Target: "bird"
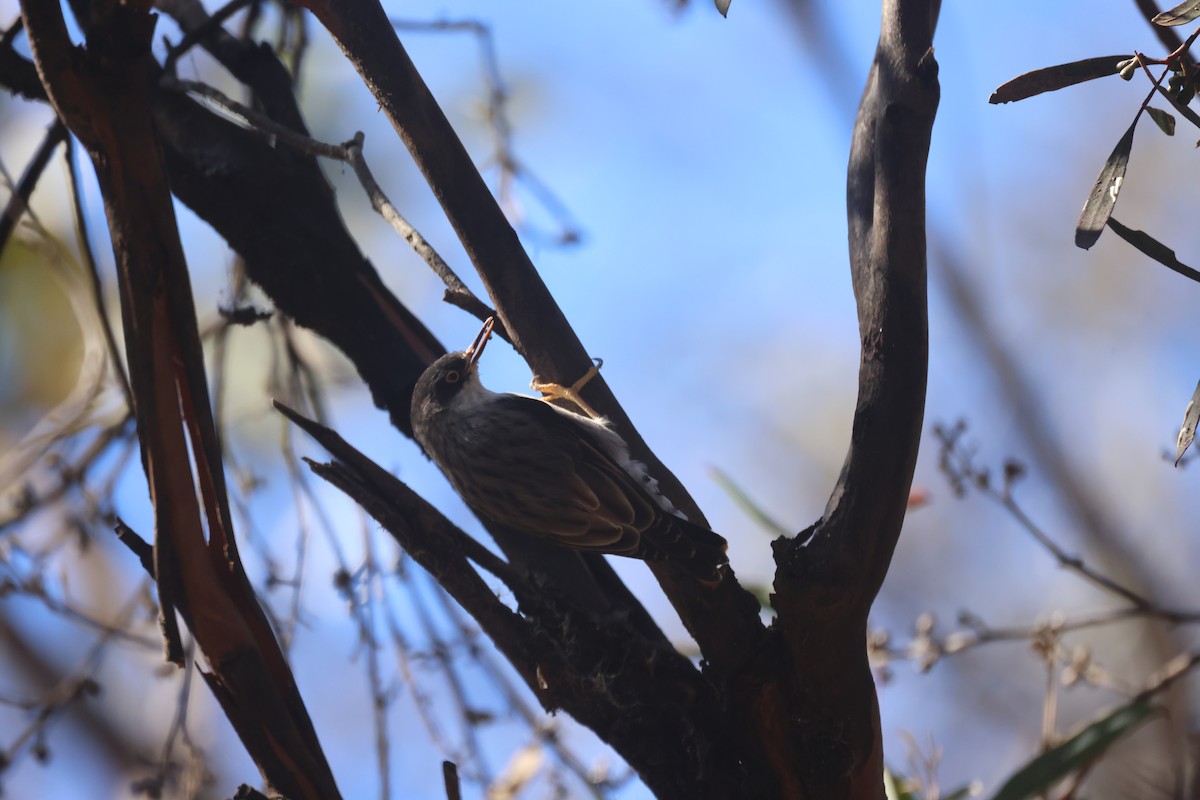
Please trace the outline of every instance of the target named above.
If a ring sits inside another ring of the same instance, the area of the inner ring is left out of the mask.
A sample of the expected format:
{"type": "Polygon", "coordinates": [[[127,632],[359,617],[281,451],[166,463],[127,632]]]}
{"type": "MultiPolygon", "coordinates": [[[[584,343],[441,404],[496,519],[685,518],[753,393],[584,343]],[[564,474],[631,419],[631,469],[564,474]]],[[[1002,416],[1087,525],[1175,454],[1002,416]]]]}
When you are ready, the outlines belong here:
{"type": "Polygon", "coordinates": [[[578,399],[578,389],[594,375],[599,363],[575,385],[565,389],[552,384],[531,384],[545,393],[571,398],[590,414],[580,414],[537,397],[489,391],[479,380],[478,363],[496,322],[490,316],[468,349],[443,355],[428,367],[415,384],[411,409],[414,438],[444,473],[452,486],[481,518],[579,550],[678,564],[707,584],[719,583],[727,561],[725,538],[685,518],[659,490],[643,463],[630,458],[628,445],[609,420],[594,413],[578,399]]]}

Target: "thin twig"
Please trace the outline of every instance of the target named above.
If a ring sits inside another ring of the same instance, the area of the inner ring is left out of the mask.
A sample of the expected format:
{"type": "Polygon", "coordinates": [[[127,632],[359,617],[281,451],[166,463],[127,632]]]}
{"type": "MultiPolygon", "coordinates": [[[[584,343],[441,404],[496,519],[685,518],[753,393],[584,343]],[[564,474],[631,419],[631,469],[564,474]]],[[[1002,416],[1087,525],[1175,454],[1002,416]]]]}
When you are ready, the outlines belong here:
{"type": "Polygon", "coordinates": [[[11,593],[36,599],[48,610],[64,618],[78,623],[97,631],[105,637],[122,640],[150,650],[157,650],[160,644],[157,638],[133,633],[125,629],[125,623],[119,618],[114,622],[103,621],[80,609],[67,600],[52,596],[47,589],[40,572],[32,575],[22,575],[8,559],[0,560],[0,567],[7,576],[7,588],[11,593]]]}
{"type": "Polygon", "coordinates": [[[67,138],[67,129],[61,120],[57,118],[51,124],[16,186],[12,187],[12,193],[0,219],[0,252],[2,252],[19,220],[29,210],[29,201],[56,147],[67,138]]]}
{"type": "Polygon", "coordinates": [[[509,93],[502,76],[494,37],[488,24],[475,20],[405,20],[393,18],[389,20],[395,29],[419,33],[465,32],[474,36],[478,43],[484,70],[484,80],[487,91],[486,115],[493,142],[491,161],[499,168],[498,199],[514,222],[529,231],[530,226],[521,211],[513,189],[514,184],[523,184],[554,220],[558,230],[551,238],[557,245],[573,245],[581,240],[580,228],[566,206],[549,187],[516,156],[511,125],[508,114],[509,93]]]}
{"type": "Polygon", "coordinates": [[[346,162],[350,165],[371,202],[372,206],[430,267],[446,286],[444,301],[462,309],[482,320],[495,316],[494,310],[480,300],[463,282],[422,235],[395,208],[375,180],[363,156],[364,135],[358,131],[353,139],[343,145],[346,162]]]}
{"type": "MultiPolygon", "coordinates": [[[[414,664],[417,655],[414,651],[400,624],[392,604],[386,601],[385,595],[384,609],[385,619],[402,680],[410,691],[419,719],[424,726],[430,741],[440,752],[456,761],[463,760],[463,755],[457,752],[453,744],[447,740],[436,721],[432,698],[422,689],[414,669],[414,664]]],[[[418,590],[411,582],[409,570],[405,569],[403,560],[395,571],[400,583],[409,594],[418,590]]]]}
{"type": "Polygon", "coordinates": [[[96,437],[74,462],[58,470],[59,480],[54,486],[38,494],[30,487],[13,509],[5,516],[0,517],[0,533],[25,518],[34,511],[62,499],[73,488],[82,485],[90,469],[108,452],[109,446],[119,440],[131,445],[133,432],[132,415],[128,414],[118,422],[100,431],[96,437]]]}
{"type": "MultiPolygon", "coordinates": [[[[273,138],[301,152],[342,162],[350,165],[374,208],[442,280],[446,287],[445,300],[467,311],[481,320],[496,316],[494,311],[471,291],[423,236],[402,216],[379,186],[363,157],[364,135],[360,132],[344,144],[334,145],[305,136],[230,98],[215,88],[199,82],[163,77],[161,84],[164,88],[197,94],[242,119],[256,132],[269,139],[273,138]]],[[[510,340],[499,324],[496,331],[501,337],[510,340]]]]}
{"type": "MultiPolygon", "coordinates": [[[[440,585],[434,585],[432,589],[442,611],[457,627],[460,639],[465,643],[472,656],[490,677],[493,683],[502,693],[510,709],[515,712],[530,729],[541,744],[586,787],[589,793],[597,800],[604,800],[606,789],[619,788],[623,781],[605,778],[597,780],[590,771],[562,742],[556,733],[554,721],[532,708],[509,678],[509,670],[493,656],[495,651],[478,643],[478,631],[469,624],[461,609],[440,585]]],[[[630,770],[625,779],[631,779],[634,775],[630,770]]]]}
{"type": "Polygon", "coordinates": [[[80,253],[91,280],[92,291],[98,319],[103,332],[112,368],[116,375],[130,414],[133,409],[133,398],[128,376],[105,304],[103,287],[89,232],[84,208],[80,178],[74,156],[74,140],[67,137],[65,156],[67,163],[74,224],[80,253]]]}
{"type": "Polygon", "coordinates": [[[921,672],[928,672],[942,659],[960,655],[983,646],[1000,643],[1030,643],[1048,660],[1048,653],[1053,653],[1054,661],[1065,665],[1076,673],[1071,681],[1083,679],[1090,684],[1111,688],[1125,695],[1132,694],[1132,689],[1119,684],[1113,676],[1100,670],[1089,657],[1080,663],[1075,656],[1079,649],[1069,650],[1061,646],[1062,636],[1088,629],[1144,619],[1151,615],[1142,609],[1126,608],[1072,619],[1058,617],[1028,626],[992,627],[977,616],[966,611],[960,614],[958,621],[960,627],[945,634],[936,634],[932,615],[924,614],[918,619],[914,636],[903,645],[892,646],[892,634],[885,630],[871,630],[868,637],[868,649],[872,668],[885,671],[892,662],[913,661],[921,672]]]}
{"type": "Polygon", "coordinates": [[[1200,622],[1200,612],[1169,609],[1160,606],[1133,589],[1089,566],[1081,557],[1070,555],[1029,517],[1016,501],[1012,491],[1016,479],[1023,474],[1023,468],[1013,462],[1006,465],[1003,485],[997,489],[986,470],[976,467],[971,460],[971,454],[963,449],[960,441],[966,428],[960,425],[954,428],[937,425],[934,430],[941,443],[940,465],[958,491],[971,486],[1004,508],[1025,531],[1063,567],[1108,593],[1119,597],[1144,614],[1174,624],[1188,624],[1200,622]]]}
{"type": "Polygon", "coordinates": [[[205,22],[185,34],[183,38],[176,44],[168,49],[167,55],[163,63],[163,70],[167,73],[174,73],[177,60],[194,46],[219,29],[226,20],[255,0],[232,0],[224,6],[215,11],[205,22]]]}
{"type": "MultiPolygon", "coordinates": [[[[388,732],[388,712],[391,702],[391,693],[385,690],[381,673],[379,656],[380,644],[375,634],[376,624],[376,606],[374,590],[378,586],[378,598],[382,599],[384,590],[374,552],[373,531],[360,511],[363,521],[361,529],[364,552],[364,562],[362,572],[362,583],[365,600],[361,602],[360,641],[366,652],[366,665],[372,697],[373,721],[375,732],[375,745],[380,781],[380,800],[391,800],[390,764],[390,748],[388,732]]],[[[353,594],[352,587],[346,594],[353,594]]]]}
{"type": "Polygon", "coordinates": [[[1162,693],[1177,681],[1200,666],[1200,651],[1194,651],[1190,653],[1184,653],[1168,662],[1151,680],[1146,688],[1137,695],[1136,699],[1141,700],[1162,693]]]}
{"type": "Polygon", "coordinates": [[[1166,65],[1172,69],[1181,68],[1182,58],[1187,52],[1200,34],[1200,27],[1183,42],[1176,47],[1166,56],[1162,58],[1154,58],[1145,56],[1139,53],[1134,52],[1140,64],[1144,69],[1146,63],[1166,65]]]}
{"type": "MultiPolygon", "coordinates": [[[[485,786],[492,782],[493,777],[485,759],[476,729],[481,714],[468,700],[466,686],[451,655],[451,647],[439,631],[420,590],[414,586],[409,595],[411,606],[429,644],[429,651],[445,680],[457,709],[457,715],[464,723],[462,733],[468,756],[474,767],[475,778],[485,786]]],[[[434,586],[430,591],[438,592],[434,586]]]]}
{"type": "MultiPolygon", "coordinates": [[[[105,653],[115,640],[122,638],[132,638],[126,629],[134,613],[141,605],[141,598],[147,588],[144,582],[137,591],[133,593],[117,615],[117,622],[110,626],[103,626],[99,637],[89,648],[71,677],[65,678],[49,692],[47,698],[34,701],[18,701],[0,697],[0,703],[37,712],[32,722],[4,748],[0,750],[0,764],[11,766],[27,743],[33,740],[35,749],[46,729],[58,713],[76,701],[99,692],[100,687],[95,678],[105,653]]],[[[154,648],[158,646],[156,641],[149,645],[154,648]]]]}

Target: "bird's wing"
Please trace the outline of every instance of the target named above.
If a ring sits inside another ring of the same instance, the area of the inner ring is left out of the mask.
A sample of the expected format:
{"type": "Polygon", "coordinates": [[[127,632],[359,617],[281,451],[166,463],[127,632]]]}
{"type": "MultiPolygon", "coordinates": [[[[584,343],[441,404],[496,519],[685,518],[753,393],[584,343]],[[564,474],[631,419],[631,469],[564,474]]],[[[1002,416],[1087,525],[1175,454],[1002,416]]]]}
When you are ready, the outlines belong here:
{"type": "Polygon", "coordinates": [[[490,399],[495,415],[459,441],[462,457],[470,459],[476,479],[460,489],[468,503],[484,516],[573,548],[651,559],[666,559],[688,568],[704,581],[719,581],[719,566],[728,562],[725,539],[713,532],[663,510],[647,489],[619,460],[623,447],[617,449],[589,419],[574,420],[570,414],[537,399],[509,394],[490,399]],[[502,452],[504,458],[488,458],[502,452]],[[490,464],[491,473],[480,468],[490,464]]]}
{"type": "Polygon", "coordinates": [[[538,399],[505,394],[491,402],[507,405],[512,412],[504,418],[522,420],[521,424],[479,433],[472,446],[480,449],[503,448],[511,471],[497,479],[520,487],[508,497],[494,497],[491,503],[506,503],[503,509],[490,508],[488,499],[471,503],[484,514],[522,524],[531,531],[543,533],[573,547],[618,552],[635,552],[639,546],[640,535],[661,512],[651,497],[593,436],[585,422],[578,423],[538,399]],[[513,502],[520,498],[519,508],[513,502]]]}

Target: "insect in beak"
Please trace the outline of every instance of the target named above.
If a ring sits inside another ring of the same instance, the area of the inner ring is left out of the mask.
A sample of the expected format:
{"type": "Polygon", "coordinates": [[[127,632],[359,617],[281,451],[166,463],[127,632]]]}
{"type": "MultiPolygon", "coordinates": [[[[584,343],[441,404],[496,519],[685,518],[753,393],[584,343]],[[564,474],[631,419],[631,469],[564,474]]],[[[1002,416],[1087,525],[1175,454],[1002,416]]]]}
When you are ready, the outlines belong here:
{"type": "Polygon", "coordinates": [[[480,331],[477,335],[472,343],[465,352],[465,354],[469,368],[475,366],[492,334],[495,322],[495,317],[489,317],[484,323],[480,331]]]}

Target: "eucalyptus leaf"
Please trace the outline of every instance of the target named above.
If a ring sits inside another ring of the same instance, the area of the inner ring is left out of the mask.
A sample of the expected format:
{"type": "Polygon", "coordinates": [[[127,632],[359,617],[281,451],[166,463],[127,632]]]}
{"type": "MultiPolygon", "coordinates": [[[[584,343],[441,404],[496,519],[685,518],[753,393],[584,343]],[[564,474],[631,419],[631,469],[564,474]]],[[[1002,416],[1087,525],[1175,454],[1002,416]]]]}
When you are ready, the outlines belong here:
{"type": "Polygon", "coordinates": [[[1165,88],[1159,84],[1157,91],[1175,108],[1176,112],[1184,117],[1195,126],[1200,128],[1200,115],[1198,115],[1184,103],[1165,88]]]}
{"type": "Polygon", "coordinates": [[[1135,130],[1141,112],[1139,112],[1108,158],[1097,179],[1085,204],[1076,228],[1075,245],[1083,249],[1089,249],[1097,241],[1114,209],[1127,169],[1135,130]]]}
{"type": "Polygon", "coordinates": [[[1200,17],[1200,0],[1184,0],[1186,1],[1173,8],[1158,14],[1150,20],[1155,24],[1165,27],[1182,25],[1200,17]]]}
{"type": "Polygon", "coordinates": [[[1128,228],[1114,218],[1110,218],[1107,225],[1121,238],[1144,254],[1182,275],[1200,283],[1200,272],[1181,262],[1177,258],[1174,251],[1145,232],[1128,228]]]}
{"type": "Polygon", "coordinates": [[[1146,110],[1150,117],[1163,132],[1169,136],[1173,136],[1175,132],[1176,121],[1173,115],[1163,110],[1153,107],[1148,106],[1146,110]]]}
{"type": "Polygon", "coordinates": [[[766,531],[774,536],[791,537],[795,532],[789,530],[783,525],[774,519],[739,485],[727,474],[720,469],[712,468],[709,473],[738,506],[766,531]]]}
{"type": "Polygon", "coordinates": [[[886,800],[920,800],[917,794],[906,789],[904,785],[908,782],[904,777],[893,773],[890,769],[885,766],[884,771],[884,784],[886,800]]]}
{"type": "Polygon", "coordinates": [[[1135,58],[1130,54],[1125,54],[1091,58],[1036,70],[1021,75],[1005,83],[996,89],[989,98],[990,104],[1000,104],[1022,100],[1043,93],[1053,91],[1083,82],[1120,73],[1121,64],[1135,58]]]}
{"type": "Polygon", "coordinates": [[[1200,422],[1200,384],[1199,382],[1185,411],[1185,417],[1177,438],[1177,450],[1175,463],[1177,467],[1186,451],[1195,439],[1197,427],[1200,422]]]}
{"type": "Polygon", "coordinates": [[[1058,782],[1072,773],[1090,765],[1118,740],[1133,730],[1155,711],[1149,699],[1142,699],[1118,708],[1106,716],[1089,724],[1072,737],[1039,755],[1011,776],[992,799],[995,800],[1025,800],[1047,792],[1058,782]]]}

